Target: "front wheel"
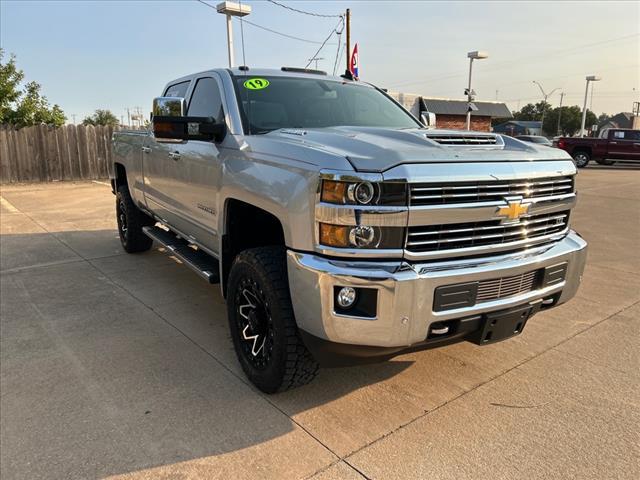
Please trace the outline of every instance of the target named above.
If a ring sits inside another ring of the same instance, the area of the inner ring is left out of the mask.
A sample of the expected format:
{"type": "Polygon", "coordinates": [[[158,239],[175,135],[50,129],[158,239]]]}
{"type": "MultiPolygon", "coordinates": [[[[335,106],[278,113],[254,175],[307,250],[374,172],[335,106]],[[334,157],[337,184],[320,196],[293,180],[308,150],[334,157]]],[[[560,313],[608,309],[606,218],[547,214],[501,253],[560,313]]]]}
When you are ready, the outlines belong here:
{"type": "Polygon", "coordinates": [[[590,154],[588,152],[584,151],[578,151],[573,154],[573,158],[576,166],[579,168],[583,168],[587,166],[591,158],[590,154]]]}
{"type": "Polygon", "coordinates": [[[244,372],[254,385],[265,393],[272,393],[286,390],[309,383],[317,375],[318,365],[302,342],[295,321],[289,290],[284,247],[262,247],[243,251],[235,259],[229,276],[227,293],[229,325],[236,354],[244,372]]]}

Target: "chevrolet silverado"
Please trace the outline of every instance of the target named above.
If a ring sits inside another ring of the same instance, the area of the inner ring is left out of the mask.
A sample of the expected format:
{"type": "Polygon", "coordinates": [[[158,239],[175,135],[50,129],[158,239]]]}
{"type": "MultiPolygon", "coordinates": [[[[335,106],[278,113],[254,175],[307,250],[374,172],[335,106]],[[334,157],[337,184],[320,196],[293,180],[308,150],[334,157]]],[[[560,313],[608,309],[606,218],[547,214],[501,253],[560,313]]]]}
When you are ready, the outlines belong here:
{"type": "Polygon", "coordinates": [[[335,366],[384,360],[405,352],[465,341],[486,345],[520,334],[534,313],[565,303],[576,294],[585,266],[587,243],[570,228],[571,211],[576,202],[575,165],[566,152],[486,132],[450,131],[427,128],[381,89],[346,76],[332,77],[323,72],[283,67],[279,70],[243,68],[209,70],[172,80],[154,101],[150,130],[115,132],[112,142],[114,164],[111,182],[116,198],[117,221],[122,247],[129,253],[148,251],[154,240],[209,282],[219,284],[227,305],[229,328],[238,360],[249,379],[262,391],[274,392],[305,384],[316,376],[319,365],[335,366]]]}

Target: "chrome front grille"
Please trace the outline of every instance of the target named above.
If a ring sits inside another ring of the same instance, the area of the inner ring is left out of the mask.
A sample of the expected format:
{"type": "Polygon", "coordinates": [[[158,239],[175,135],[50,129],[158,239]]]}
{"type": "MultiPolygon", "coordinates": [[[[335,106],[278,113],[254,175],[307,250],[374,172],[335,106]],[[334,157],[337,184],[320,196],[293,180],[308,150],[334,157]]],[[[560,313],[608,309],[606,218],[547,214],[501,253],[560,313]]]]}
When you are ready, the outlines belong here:
{"type": "Polygon", "coordinates": [[[409,227],[406,244],[406,249],[410,252],[420,253],[462,249],[473,247],[506,244],[534,239],[540,240],[544,237],[562,232],[568,227],[569,217],[569,211],[535,215],[523,218],[516,222],[504,223],[500,220],[481,221],[469,223],[460,223],[409,227]]]}
{"type": "Polygon", "coordinates": [[[574,181],[573,176],[562,176],[558,177],[543,178],[528,180],[469,182],[443,184],[421,183],[411,184],[410,206],[457,204],[455,203],[471,203],[501,201],[504,197],[518,195],[524,198],[544,197],[571,194],[574,190],[574,181]]]}
{"type": "Polygon", "coordinates": [[[535,290],[538,285],[541,271],[537,270],[518,275],[488,280],[483,280],[478,283],[478,287],[476,299],[476,303],[492,301],[529,292],[535,290]]]}

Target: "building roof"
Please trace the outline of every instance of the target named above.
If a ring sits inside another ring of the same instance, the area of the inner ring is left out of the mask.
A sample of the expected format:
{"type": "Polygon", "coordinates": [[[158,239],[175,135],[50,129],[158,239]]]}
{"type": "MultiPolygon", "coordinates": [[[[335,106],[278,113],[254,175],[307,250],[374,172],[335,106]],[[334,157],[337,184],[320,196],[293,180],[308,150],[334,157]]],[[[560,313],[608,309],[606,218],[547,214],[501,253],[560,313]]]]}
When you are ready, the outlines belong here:
{"type": "MultiPolygon", "coordinates": [[[[437,114],[461,115],[466,115],[467,111],[467,100],[461,100],[447,99],[437,98],[421,97],[427,111],[437,114]]],[[[512,115],[505,103],[488,101],[474,101],[473,104],[479,109],[472,112],[472,116],[489,116],[495,118],[512,118],[512,115]]]]}
{"type": "Polygon", "coordinates": [[[633,122],[633,114],[630,112],[621,112],[611,117],[607,120],[599,123],[598,127],[599,129],[608,128],[632,128],[633,122]]]}

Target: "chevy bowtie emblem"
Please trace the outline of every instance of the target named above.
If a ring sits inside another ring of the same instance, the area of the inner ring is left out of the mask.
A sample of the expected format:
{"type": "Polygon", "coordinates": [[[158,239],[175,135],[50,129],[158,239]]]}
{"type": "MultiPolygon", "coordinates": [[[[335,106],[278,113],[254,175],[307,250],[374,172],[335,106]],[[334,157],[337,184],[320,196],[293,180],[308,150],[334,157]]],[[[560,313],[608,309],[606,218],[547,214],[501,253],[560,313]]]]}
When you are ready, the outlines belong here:
{"type": "Polygon", "coordinates": [[[497,211],[498,215],[503,216],[510,220],[516,220],[529,211],[530,204],[523,204],[522,200],[518,199],[512,200],[506,199],[508,206],[504,207],[498,207],[497,211]]]}

